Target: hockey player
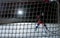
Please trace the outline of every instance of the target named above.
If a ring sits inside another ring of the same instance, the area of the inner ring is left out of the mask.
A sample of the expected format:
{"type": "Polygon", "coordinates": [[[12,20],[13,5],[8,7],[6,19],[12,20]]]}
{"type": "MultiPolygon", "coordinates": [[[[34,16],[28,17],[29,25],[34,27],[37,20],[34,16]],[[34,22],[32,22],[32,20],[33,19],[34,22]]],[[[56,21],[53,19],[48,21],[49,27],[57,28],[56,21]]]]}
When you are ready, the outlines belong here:
{"type": "Polygon", "coordinates": [[[37,19],[37,26],[35,28],[35,32],[37,30],[40,24],[44,25],[42,26],[46,29],[46,33],[48,30],[47,26],[42,19],[44,19],[44,13],[41,13],[43,14],[39,16],[38,14],[37,19]]]}

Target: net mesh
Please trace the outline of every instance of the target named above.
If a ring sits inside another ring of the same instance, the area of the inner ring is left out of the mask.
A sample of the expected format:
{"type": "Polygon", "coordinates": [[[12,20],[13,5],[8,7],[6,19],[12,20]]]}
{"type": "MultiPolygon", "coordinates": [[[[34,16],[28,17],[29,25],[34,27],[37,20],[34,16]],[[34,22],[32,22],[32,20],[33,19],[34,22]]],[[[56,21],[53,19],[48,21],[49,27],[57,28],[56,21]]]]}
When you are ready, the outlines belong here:
{"type": "Polygon", "coordinates": [[[9,3],[0,3],[0,22],[1,20],[0,25],[1,23],[0,28],[0,38],[59,38],[59,34],[60,30],[59,32],[58,18],[58,12],[57,14],[58,10],[58,6],[57,2],[51,2],[47,3],[43,2],[11,2],[9,3]],[[49,32],[47,33],[45,33],[45,30],[47,30],[43,28],[41,24],[36,32],[35,30],[34,32],[35,28],[36,24],[37,26],[37,20],[36,16],[40,15],[41,16],[43,12],[44,16],[42,17],[41,18],[43,22],[45,22],[48,28],[49,32]],[[53,31],[54,34],[52,34],[53,31]],[[6,23],[8,24],[5,24],[6,23]]]}

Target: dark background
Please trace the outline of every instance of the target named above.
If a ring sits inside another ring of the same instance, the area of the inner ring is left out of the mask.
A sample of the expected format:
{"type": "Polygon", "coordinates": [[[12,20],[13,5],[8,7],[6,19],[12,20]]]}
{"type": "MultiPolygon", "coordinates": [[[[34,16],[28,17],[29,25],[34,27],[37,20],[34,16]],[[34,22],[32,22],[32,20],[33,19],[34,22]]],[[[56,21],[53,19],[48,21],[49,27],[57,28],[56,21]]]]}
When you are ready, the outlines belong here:
{"type": "Polygon", "coordinates": [[[57,10],[57,3],[55,2],[46,3],[44,2],[13,2],[9,3],[0,3],[0,10],[1,8],[0,13],[0,18],[4,18],[5,20],[5,18],[9,19],[13,18],[20,19],[20,20],[16,22],[38,22],[35,20],[37,20],[36,16],[39,15],[41,15],[42,11],[43,12],[45,16],[44,17],[45,19],[42,18],[44,22],[45,21],[47,23],[57,23],[58,21],[57,22],[58,18],[57,15],[58,17],[57,10]],[[23,16],[22,17],[17,15],[17,9],[19,8],[23,9],[24,13],[25,12],[23,16]],[[21,21],[21,19],[22,19],[22,20],[21,21]]]}

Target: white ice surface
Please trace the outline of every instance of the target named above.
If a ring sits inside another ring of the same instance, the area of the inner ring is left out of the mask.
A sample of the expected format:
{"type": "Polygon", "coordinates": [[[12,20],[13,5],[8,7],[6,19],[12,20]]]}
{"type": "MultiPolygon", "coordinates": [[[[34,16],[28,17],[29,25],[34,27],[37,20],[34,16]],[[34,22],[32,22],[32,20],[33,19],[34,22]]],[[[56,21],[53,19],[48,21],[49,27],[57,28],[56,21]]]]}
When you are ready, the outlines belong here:
{"type": "Polygon", "coordinates": [[[27,38],[28,37],[28,38],[37,38],[38,35],[38,38],[41,38],[42,37],[42,38],[59,38],[59,36],[58,35],[60,34],[58,33],[59,31],[58,31],[60,29],[58,24],[48,24],[48,23],[46,24],[48,28],[49,31],[57,33],[57,34],[50,34],[50,33],[45,33],[45,28],[43,28],[42,24],[40,24],[39,28],[37,29],[37,31],[35,31],[35,26],[36,26],[36,23],[11,23],[11,24],[4,24],[4,25],[0,25],[0,36],[2,38],[6,37],[7,38],[9,37],[15,38],[16,37],[16,38],[21,38],[22,36],[23,38],[27,38]],[[54,31],[57,31],[57,32],[54,31]],[[52,37],[52,36],[54,36],[52,37]],[[57,34],[58,34],[58,35],[57,34]]]}

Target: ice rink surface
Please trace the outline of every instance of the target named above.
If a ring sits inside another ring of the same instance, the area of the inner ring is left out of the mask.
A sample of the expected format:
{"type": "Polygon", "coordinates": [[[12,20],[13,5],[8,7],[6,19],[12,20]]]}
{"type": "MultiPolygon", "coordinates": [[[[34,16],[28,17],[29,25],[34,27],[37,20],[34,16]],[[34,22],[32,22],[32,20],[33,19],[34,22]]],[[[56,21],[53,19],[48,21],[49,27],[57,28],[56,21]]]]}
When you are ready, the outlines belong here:
{"type": "Polygon", "coordinates": [[[60,29],[59,27],[59,24],[48,24],[48,23],[45,24],[47,25],[49,31],[51,31],[51,32],[45,33],[46,29],[42,25],[41,23],[38,29],[35,31],[35,26],[36,26],[36,23],[11,23],[11,24],[3,24],[3,25],[0,25],[0,38],[59,38],[60,37],[59,35],[59,32],[60,32],[59,29],[60,29]],[[53,33],[56,33],[56,34],[53,34],[53,33]],[[52,32],[54,32],[52,33],[52,32]]]}

